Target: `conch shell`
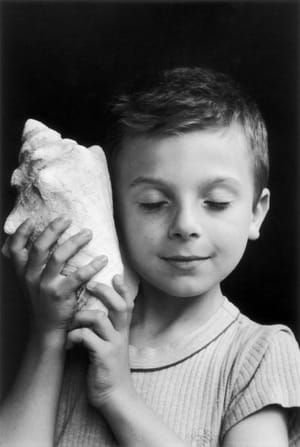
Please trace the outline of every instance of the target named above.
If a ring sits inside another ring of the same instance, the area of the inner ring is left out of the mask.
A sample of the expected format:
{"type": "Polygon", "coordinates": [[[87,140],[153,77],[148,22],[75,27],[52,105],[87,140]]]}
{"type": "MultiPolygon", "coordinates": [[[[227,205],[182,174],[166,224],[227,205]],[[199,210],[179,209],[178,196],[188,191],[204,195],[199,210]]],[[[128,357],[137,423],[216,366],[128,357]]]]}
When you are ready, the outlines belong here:
{"type": "MultiPolygon", "coordinates": [[[[23,144],[20,151],[19,158],[20,166],[12,173],[11,184],[17,188],[19,192],[15,206],[7,218],[4,227],[4,232],[10,236],[24,220],[30,217],[35,224],[35,228],[32,238],[32,242],[43,231],[50,221],[59,216],[64,216],[72,219],[71,225],[57,243],[62,242],[83,228],[90,228],[93,233],[93,239],[72,258],[70,259],[62,273],[66,275],[89,262],[97,256],[104,254],[109,258],[106,267],[92,278],[96,281],[111,285],[113,276],[118,273],[122,275],[133,299],[137,292],[137,281],[133,273],[122,259],[113,216],[112,189],[105,154],[100,146],[92,146],[87,148],[78,144],[74,140],[62,138],[60,134],[38,121],[29,118],[25,124],[22,138],[23,144]]],[[[92,297],[84,287],[79,296],[78,307],[87,306],[91,309],[97,303],[97,307],[101,307],[99,301],[92,297]]],[[[3,252],[7,254],[5,246],[3,252]]]]}

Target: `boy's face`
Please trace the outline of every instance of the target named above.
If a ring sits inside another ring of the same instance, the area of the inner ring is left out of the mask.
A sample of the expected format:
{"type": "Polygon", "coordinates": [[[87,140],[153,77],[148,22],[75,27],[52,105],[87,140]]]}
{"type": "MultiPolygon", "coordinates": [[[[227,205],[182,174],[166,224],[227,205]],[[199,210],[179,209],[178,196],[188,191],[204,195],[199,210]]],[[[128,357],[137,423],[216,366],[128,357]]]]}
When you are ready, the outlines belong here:
{"type": "Polygon", "coordinates": [[[259,228],[268,209],[269,192],[264,190],[257,206],[253,211],[254,183],[252,163],[245,137],[239,125],[235,124],[230,127],[218,130],[193,131],[179,136],[151,139],[137,137],[126,141],[116,163],[116,194],[119,223],[125,249],[133,267],[142,279],[152,286],[170,295],[181,297],[190,297],[216,290],[221,282],[235,267],[243,255],[248,239],[256,239],[259,234],[259,228]]]}

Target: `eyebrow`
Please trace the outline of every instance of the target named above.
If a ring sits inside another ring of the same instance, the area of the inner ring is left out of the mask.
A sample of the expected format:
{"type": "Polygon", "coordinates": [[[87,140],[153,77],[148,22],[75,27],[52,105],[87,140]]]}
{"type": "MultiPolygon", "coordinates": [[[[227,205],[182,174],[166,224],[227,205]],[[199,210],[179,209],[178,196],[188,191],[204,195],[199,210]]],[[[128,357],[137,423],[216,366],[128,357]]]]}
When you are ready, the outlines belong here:
{"type": "Polygon", "coordinates": [[[139,176],[132,181],[129,186],[132,188],[138,186],[142,184],[147,184],[155,186],[163,187],[170,186],[169,182],[168,182],[161,178],[157,177],[151,177],[143,176],[139,176]]]}
{"type": "MultiPolygon", "coordinates": [[[[132,181],[129,186],[131,189],[140,185],[146,184],[158,187],[171,187],[171,184],[164,179],[163,178],[155,177],[139,176],[132,181]]],[[[226,186],[232,187],[236,187],[240,186],[240,182],[236,178],[228,176],[230,177],[218,177],[210,179],[205,180],[203,186],[212,188],[220,184],[226,186]]]]}

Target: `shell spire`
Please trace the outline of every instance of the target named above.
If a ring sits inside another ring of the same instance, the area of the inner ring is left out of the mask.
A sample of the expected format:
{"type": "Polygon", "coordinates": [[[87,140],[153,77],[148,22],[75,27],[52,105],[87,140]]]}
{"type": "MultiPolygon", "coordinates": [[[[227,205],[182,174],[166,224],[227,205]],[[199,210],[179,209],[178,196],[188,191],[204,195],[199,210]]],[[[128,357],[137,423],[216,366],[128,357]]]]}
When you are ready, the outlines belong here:
{"type": "Polygon", "coordinates": [[[46,143],[57,141],[61,139],[61,134],[54,130],[49,128],[44,124],[34,119],[28,119],[25,123],[22,136],[22,141],[30,145],[35,148],[43,147],[46,143]]]}

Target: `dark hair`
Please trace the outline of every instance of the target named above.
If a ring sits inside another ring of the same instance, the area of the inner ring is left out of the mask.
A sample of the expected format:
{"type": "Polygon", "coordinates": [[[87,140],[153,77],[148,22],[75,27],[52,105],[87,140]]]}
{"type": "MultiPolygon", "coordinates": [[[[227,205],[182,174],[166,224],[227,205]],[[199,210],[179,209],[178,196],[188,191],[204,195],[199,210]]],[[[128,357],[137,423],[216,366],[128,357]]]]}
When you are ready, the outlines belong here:
{"type": "Polygon", "coordinates": [[[268,181],[269,167],[267,136],[265,124],[257,105],[246,95],[242,92],[240,86],[227,75],[205,68],[196,67],[192,68],[183,67],[157,73],[153,76],[146,76],[136,79],[122,94],[118,94],[112,101],[110,109],[110,116],[111,122],[106,143],[110,164],[114,164],[115,159],[121,148],[125,138],[139,136],[160,137],[178,135],[191,131],[227,127],[233,122],[238,122],[243,128],[253,159],[255,194],[255,204],[268,181]]]}

